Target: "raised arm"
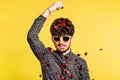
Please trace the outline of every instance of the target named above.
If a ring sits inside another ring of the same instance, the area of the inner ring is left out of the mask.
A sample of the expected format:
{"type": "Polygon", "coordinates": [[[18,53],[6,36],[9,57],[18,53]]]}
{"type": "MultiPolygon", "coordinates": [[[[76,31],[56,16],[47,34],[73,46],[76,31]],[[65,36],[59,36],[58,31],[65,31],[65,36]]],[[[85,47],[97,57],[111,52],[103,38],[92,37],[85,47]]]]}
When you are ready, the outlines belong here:
{"type": "Polygon", "coordinates": [[[63,6],[61,0],[60,2],[56,2],[54,3],[48,8],[44,11],[42,15],[41,15],[37,18],[35,20],[27,35],[27,40],[33,52],[38,59],[39,61],[41,57],[41,55],[39,54],[45,53],[46,48],[45,47],[44,45],[40,40],[38,36],[39,33],[41,29],[44,24],[44,23],[46,20],[48,16],[49,14],[50,16],[50,12],[51,13],[62,8],[63,6]]]}

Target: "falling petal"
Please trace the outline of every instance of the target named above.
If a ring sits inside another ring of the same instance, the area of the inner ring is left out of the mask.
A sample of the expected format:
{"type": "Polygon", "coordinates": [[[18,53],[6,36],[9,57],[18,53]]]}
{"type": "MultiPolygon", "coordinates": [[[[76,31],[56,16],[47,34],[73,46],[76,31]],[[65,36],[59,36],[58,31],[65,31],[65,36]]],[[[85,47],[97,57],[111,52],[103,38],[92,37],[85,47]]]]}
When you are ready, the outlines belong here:
{"type": "Polygon", "coordinates": [[[69,70],[65,69],[64,70],[67,75],[69,72],[69,70]]]}
{"type": "Polygon", "coordinates": [[[60,80],[63,80],[65,78],[63,77],[65,76],[61,75],[59,76],[60,80]]]}
{"type": "Polygon", "coordinates": [[[80,54],[77,54],[77,56],[80,56],[80,54]]]}
{"type": "Polygon", "coordinates": [[[74,78],[74,74],[72,73],[70,77],[71,77],[72,80],[74,78]]]}
{"type": "Polygon", "coordinates": [[[102,48],[98,49],[101,51],[104,49],[102,48]]]}
{"type": "Polygon", "coordinates": [[[67,60],[71,62],[73,60],[70,58],[67,60]]]}
{"type": "Polygon", "coordinates": [[[64,70],[66,67],[66,65],[65,64],[61,64],[61,68],[64,70]]]}
{"type": "Polygon", "coordinates": [[[58,30],[58,26],[56,24],[54,27],[55,30],[58,30]]]}
{"type": "Polygon", "coordinates": [[[48,47],[48,50],[52,53],[55,51],[50,47],[48,47]]]}
{"type": "Polygon", "coordinates": [[[78,62],[78,59],[75,59],[76,62],[78,62]]]}
{"type": "Polygon", "coordinates": [[[83,54],[85,55],[86,57],[88,53],[87,52],[83,54]]]}
{"type": "Polygon", "coordinates": [[[39,75],[40,79],[42,76],[43,75],[39,75]]]}
{"type": "Polygon", "coordinates": [[[66,60],[70,57],[69,56],[65,56],[66,60]]]}
{"type": "Polygon", "coordinates": [[[80,69],[78,70],[82,70],[82,65],[80,64],[78,68],[80,69]]]}

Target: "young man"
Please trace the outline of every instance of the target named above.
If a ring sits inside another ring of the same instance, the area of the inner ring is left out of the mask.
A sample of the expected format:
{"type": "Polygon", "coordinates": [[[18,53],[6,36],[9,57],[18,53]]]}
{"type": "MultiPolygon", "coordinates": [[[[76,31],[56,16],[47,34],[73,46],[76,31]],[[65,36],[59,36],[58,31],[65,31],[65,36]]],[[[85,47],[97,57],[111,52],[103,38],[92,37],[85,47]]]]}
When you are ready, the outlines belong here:
{"type": "Polygon", "coordinates": [[[41,15],[35,20],[31,28],[28,33],[27,38],[28,41],[33,52],[38,59],[41,63],[43,76],[43,80],[90,80],[88,70],[87,65],[85,60],[77,56],[72,52],[70,48],[71,42],[73,39],[74,30],[74,26],[70,20],[66,18],[59,18],[54,21],[51,26],[50,29],[52,37],[52,40],[56,48],[56,50],[55,51],[50,48],[45,48],[44,44],[42,43],[38,37],[38,35],[42,27],[48,16],[51,13],[57,10],[59,10],[63,8],[63,6],[62,2],[56,2],[51,6],[41,15]]]}

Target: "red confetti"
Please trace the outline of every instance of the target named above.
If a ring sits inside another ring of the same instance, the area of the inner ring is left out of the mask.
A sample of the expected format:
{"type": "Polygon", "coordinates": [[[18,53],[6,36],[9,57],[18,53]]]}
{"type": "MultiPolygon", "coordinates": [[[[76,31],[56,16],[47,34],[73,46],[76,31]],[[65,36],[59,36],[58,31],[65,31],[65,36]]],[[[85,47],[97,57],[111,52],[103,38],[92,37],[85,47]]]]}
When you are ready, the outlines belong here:
{"type": "Polygon", "coordinates": [[[50,47],[48,47],[48,50],[52,53],[55,51],[50,47]]]}
{"type": "Polygon", "coordinates": [[[50,64],[47,64],[47,67],[50,67],[50,64]]]}
{"type": "Polygon", "coordinates": [[[63,27],[67,26],[66,25],[65,20],[64,22],[64,18],[61,18],[61,23],[59,24],[63,27]]]}
{"type": "Polygon", "coordinates": [[[60,80],[63,80],[65,78],[63,77],[65,76],[61,75],[59,76],[60,80]]]}
{"type": "Polygon", "coordinates": [[[61,68],[64,70],[66,67],[66,65],[65,64],[61,64],[61,68]]]}
{"type": "Polygon", "coordinates": [[[58,75],[57,71],[56,73],[55,71],[55,76],[58,75]]]}
{"type": "Polygon", "coordinates": [[[43,75],[39,75],[41,79],[42,76],[43,75]]]}
{"type": "Polygon", "coordinates": [[[67,75],[69,72],[69,70],[65,69],[64,70],[67,75]]]}
{"type": "Polygon", "coordinates": [[[87,52],[83,54],[85,55],[86,57],[88,53],[87,52]]]}
{"type": "Polygon", "coordinates": [[[76,62],[78,62],[78,59],[75,59],[76,62]]]}
{"type": "Polygon", "coordinates": [[[79,70],[82,70],[82,65],[79,65],[78,69],[79,67],[79,70]]]}
{"type": "Polygon", "coordinates": [[[71,57],[70,59],[69,57],[68,61],[72,61],[71,57]]]}
{"type": "Polygon", "coordinates": [[[55,30],[58,30],[58,26],[56,24],[54,27],[55,30]]]}
{"type": "Polygon", "coordinates": [[[44,53],[40,56],[45,57],[45,53],[44,53]]]}
{"type": "Polygon", "coordinates": [[[80,56],[80,54],[77,54],[77,56],[80,56]]]}
{"type": "Polygon", "coordinates": [[[104,49],[102,48],[98,50],[102,51],[104,49]]]}
{"type": "Polygon", "coordinates": [[[70,78],[71,77],[72,80],[74,78],[74,74],[71,74],[70,78]]]}
{"type": "Polygon", "coordinates": [[[70,57],[69,56],[65,56],[66,60],[70,57]]]}

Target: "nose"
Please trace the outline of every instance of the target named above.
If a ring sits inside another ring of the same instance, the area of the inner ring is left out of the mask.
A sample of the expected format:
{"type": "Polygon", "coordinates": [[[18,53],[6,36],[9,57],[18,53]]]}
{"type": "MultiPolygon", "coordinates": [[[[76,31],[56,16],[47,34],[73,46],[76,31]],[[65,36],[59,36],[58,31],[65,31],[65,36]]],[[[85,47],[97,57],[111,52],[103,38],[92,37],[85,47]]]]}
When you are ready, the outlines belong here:
{"type": "Polygon", "coordinates": [[[64,40],[60,39],[59,43],[63,43],[63,41],[64,40]]]}

